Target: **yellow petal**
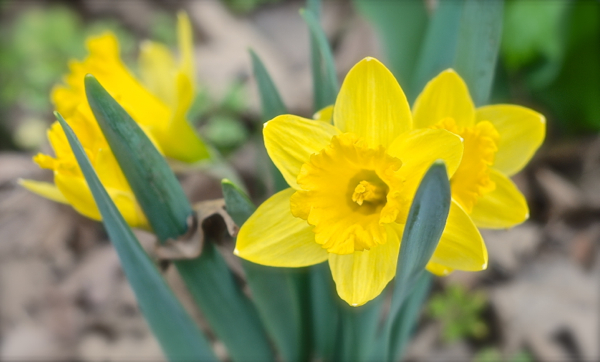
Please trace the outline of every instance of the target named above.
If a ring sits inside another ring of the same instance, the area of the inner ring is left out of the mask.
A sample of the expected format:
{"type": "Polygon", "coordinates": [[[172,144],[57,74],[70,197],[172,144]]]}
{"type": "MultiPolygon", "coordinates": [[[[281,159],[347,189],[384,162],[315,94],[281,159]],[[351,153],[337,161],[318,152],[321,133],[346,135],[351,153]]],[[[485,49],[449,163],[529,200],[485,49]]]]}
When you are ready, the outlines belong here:
{"type": "Polygon", "coordinates": [[[289,188],[274,195],[262,204],[256,211],[244,224],[241,228],[237,238],[235,254],[254,263],[278,267],[299,267],[313,265],[327,260],[327,252],[315,242],[315,236],[310,227],[305,220],[293,217],[290,211],[290,196],[294,193],[293,189],[289,188]]]}
{"type": "Polygon", "coordinates": [[[194,48],[193,44],[192,27],[188,16],[183,10],[177,13],[177,23],[178,43],[180,54],[180,71],[184,73],[193,83],[195,76],[193,50],[194,48]]]}
{"type": "Polygon", "coordinates": [[[465,83],[459,75],[453,69],[449,69],[442,72],[427,84],[422,92],[417,98],[413,107],[413,115],[416,128],[423,128],[431,126],[439,122],[443,119],[447,117],[453,118],[458,126],[473,126],[475,118],[475,109],[467,87],[465,83]]]}
{"type": "Polygon", "coordinates": [[[388,235],[386,243],[365,251],[356,251],[352,254],[347,255],[329,254],[329,262],[333,278],[336,284],[338,295],[349,304],[353,306],[359,306],[364,304],[378,296],[389,282],[395,275],[401,237],[403,230],[403,226],[396,224],[386,226],[388,235]]]}
{"type": "Polygon", "coordinates": [[[55,182],[57,187],[68,201],[71,206],[80,213],[85,216],[95,220],[101,220],[101,216],[86,182],[82,177],[74,177],[60,173],[55,173],[55,182]]]}
{"type": "MultiPolygon", "coordinates": [[[[81,214],[92,219],[100,221],[101,216],[91,192],[86,182],[83,178],[55,173],[55,182],[57,187],[67,200],[70,205],[81,214]]],[[[111,188],[106,188],[106,190],[125,220],[130,226],[145,229],[150,229],[146,219],[138,205],[134,195],[123,191],[111,188]]]]}
{"type": "Polygon", "coordinates": [[[420,181],[422,177],[434,161],[441,158],[445,163],[450,178],[457,169],[461,161],[463,153],[463,146],[462,139],[458,136],[445,130],[439,129],[417,129],[403,134],[396,138],[387,151],[389,155],[399,158],[402,162],[402,166],[400,170],[403,174],[410,175],[420,181]]]}
{"type": "Polygon", "coordinates": [[[495,127],[500,135],[498,149],[493,167],[498,170],[509,176],[513,175],[522,169],[527,163],[542,143],[545,137],[546,125],[546,121],[544,116],[534,111],[524,107],[513,105],[493,105],[478,108],[476,112],[476,121],[490,121],[495,127]]]}
{"type": "Polygon", "coordinates": [[[328,123],[332,123],[334,106],[330,104],[330,106],[325,107],[314,114],[313,117],[314,120],[322,121],[328,123]]]}
{"type": "Polygon", "coordinates": [[[266,123],[263,130],[266,149],[270,157],[281,172],[288,184],[293,188],[298,189],[298,185],[296,179],[301,167],[304,163],[308,162],[311,155],[317,153],[329,144],[333,136],[340,133],[334,126],[324,122],[318,122],[291,115],[281,115],[266,123]]]}
{"type": "Polygon", "coordinates": [[[430,261],[454,269],[470,271],[477,271],[486,269],[488,261],[488,254],[483,239],[475,225],[469,216],[456,201],[452,200],[449,214],[446,226],[438,245],[430,261]]]}
{"type": "Polygon", "coordinates": [[[492,228],[496,229],[512,227],[525,221],[529,216],[529,211],[527,203],[523,195],[511,180],[500,172],[492,169],[490,175],[491,179],[496,185],[495,190],[484,195],[475,205],[470,215],[477,226],[483,228],[492,228]]]}
{"type": "Polygon", "coordinates": [[[182,72],[177,75],[177,107],[174,112],[173,117],[169,122],[167,128],[159,132],[154,134],[158,142],[162,147],[166,156],[188,163],[196,162],[211,157],[208,149],[195,130],[187,119],[187,113],[193,100],[193,85],[189,77],[182,72]]]}
{"type": "Polygon", "coordinates": [[[343,132],[350,132],[366,140],[368,147],[375,148],[380,145],[389,146],[396,137],[406,131],[412,129],[412,118],[407,100],[400,86],[390,71],[379,61],[368,56],[355,65],[348,73],[337,97],[334,109],[334,124],[343,132]]]}
{"type": "Polygon", "coordinates": [[[37,154],[37,155],[33,157],[33,161],[38,164],[39,167],[45,169],[55,170],[58,166],[58,160],[53,157],[40,153],[37,154]]]}
{"type": "Polygon", "coordinates": [[[440,264],[435,263],[430,261],[427,265],[426,268],[428,271],[437,276],[446,276],[450,274],[454,269],[445,266],[440,264]]]}
{"type": "Polygon", "coordinates": [[[175,77],[176,63],[170,51],[165,45],[150,41],[144,41],[140,47],[139,64],[141,78],[146,88],[173,109],[176,107],[176,91],[174,77],[175,77]]]}
{"type": "Polygon", "coordinates": [[[68,201],[65,197],[55,185],[50,183],[24,179],[19,179],[18,183],[30,191],[44,197],[59,203],[68,204],[68,201]]]}

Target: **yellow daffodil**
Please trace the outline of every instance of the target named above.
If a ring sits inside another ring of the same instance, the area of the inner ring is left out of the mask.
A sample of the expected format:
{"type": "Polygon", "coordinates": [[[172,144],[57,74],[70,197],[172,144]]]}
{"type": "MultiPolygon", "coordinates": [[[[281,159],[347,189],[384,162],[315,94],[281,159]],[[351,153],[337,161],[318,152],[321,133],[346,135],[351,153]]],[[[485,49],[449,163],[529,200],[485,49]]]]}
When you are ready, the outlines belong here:
{"type": "Polygon", "coordinates": [[[84,83],[84,76],[89,73],[94,75],[107,91],[117,100],[136,122],[145,128],[154,139],[164,154],[168,157],[188,163],[198,161],[209,157],[208,150],[186,118],[186,114],[194,98],[194,76],[192,31],[189,19],[183,12],[178,17],[178,36],[181,60],[177,63],[166,46],[158,43],[147,41],[142,45],[140,55],[140,66],[143,83],[136,79],[120,59],[118,42],[116,36],[109,32],[99,36],[89,38],[86,44],[90,55],[83,61],[71,61],[70,66],[71,72],[64,78],[66,85],[56,86],[52,93],[52,99],[57,111],[68,120],[81,104],[87,105],[84,83]]]}
{"type": "MultiPolygon", "coordinates": [[[[41,153],[33,158],[40,167],[53,170],[54,174],[54,184],[30,180],[20,180],[21,185],[33,192],[58,202],[69,204],[82,214],[96,220],[101,220],[100,213],[63,130],[58,122],[54,122],[47,134],[56,157],[52,157],[41,153]]],[[[79,106],[67,121],[76,134],[104,186],[128,224],[134,227],[149,229],[148,223],[127,181],[97,123],[88,107],[79,106]]]]}
{"type": "MultiPolygon", "coordinates": [[[[95,75],[107,90],[126,110],[141,127],[161,152],[170,157],[187,162],[192,162],[208,157],[207,149],[185,118],[194,94],[191,26],[186,15],[182,13],[178,17],[178,30],[181,59],[178,65],[164,44],[149,42],[143,43],[140,56],[140,66],[146,87],[135,79],[120,60],[116,37],[111,33],[88,39],[87,44],[90,55],[82,62],[72,61],[70,66],[72,72],[65,77],[66,86],[57,86],[52,93],[52,99],[57,109],[73,129],[83,146],[101,181],[129,225],[149,229],[149,225],[133,193],[91,111],[85,95],[84,76],[88,73],[95,75]]],[[[54,170],[54,184],[29,180],[20,180],[22,185],[33,192],[58,202],[70,204],[80,213],[93,219],[100,220],[100,213],[59,123],[55,122],[47,133],[56,157],[40,154],[33,158],[41,167],[54,170]]]]}
{"type": "MultiPolygon", "coordinates": [[[[415,128],[430,129],[445,129],[458,135],[464,140],[464,155],[457,170],[450,180],[452,196],[470,216],[476,225],[481,228],[509,228],[526,220],[530,214],[525,198],[509,178],[524,167],[544,140],[545,134],[545,119],[543,115],[521,106],[500,104],[475,108],[466,85],[454,70],[446,70],[429,82],[414,104],[413,117],[415,128]]],[[[446,265],[430,263],[428,269],[437,274],[446,274],[454,269],[446,265]]]]}
{"type": "MultiPolygon", "coordinates": [[[[317,117],[323,121],[306,119],[291,115],[278,116],[264,125],[265,144],[270,157],[291,187],[276,194],[263,203],[240,229],[235,254],[256,263],[281,267],[301,267],[328,261],[339,296],[353,306],[361,305],[377,296],[394,276],[404,226],[414,194],[426,170],[438,159],[444,160],[450,177],[454,175],[462,159],[463,145],[461,138],[446,130],[429,128],[414,130],[412,115],[403,91],[389,70],[374,58],[366,58],[354,66],[345,78],[333,110],[333,125],[327,122],[327,117],[317,117]]],[[[452,201],[447,226],[430,262],[462,270],[481,270],[487,266],[487,251],[478,230],[460,204],[452,201]]]]}

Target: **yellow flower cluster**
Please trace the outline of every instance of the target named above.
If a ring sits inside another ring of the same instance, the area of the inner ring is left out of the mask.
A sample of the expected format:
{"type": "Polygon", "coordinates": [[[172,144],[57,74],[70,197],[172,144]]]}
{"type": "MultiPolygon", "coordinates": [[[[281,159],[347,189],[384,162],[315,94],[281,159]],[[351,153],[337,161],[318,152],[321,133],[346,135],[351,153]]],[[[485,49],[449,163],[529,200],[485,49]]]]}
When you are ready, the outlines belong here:
{"type": "Polygon", "coordinates": [[[427,269],[442,276],[455,269],[473,271],[486,269],[488,261],[487,250],[477,227],[506,228],[522,222],[528,218],[528,209],[524,198],[509,178],[525,165],[543,141],[545,134],[544,116],[526,108],[510,105],[495,105],[475,109],[464,81],[452,70],[444,71],[426,86],[411,110],[401,88],[389,70],[376,59],[366,58],[353,67],[344,80],[333,110],[333,125],[328,122],[328,117],[312,120],[292,115],[279,116],[265,124],[264,137],[268,153],[291,187],[267,199],[240,229],[235,254],[259,264],[283,267],[302,267],[328,261],[340,297],[353,306],[362,305],[377,296],[394,276],[400,245],[408,211],[422,177],[435,160],[442,159],[446,164],[452,192],[452,201],[446,227],[427,269]]]}
{"type": "MultiPolygon", "coordinates": [[[[139,62],[142,77],[141,81],[135,78],[120,59],[118,42],[114,34],[109,32],[87,40],[88,57],[82,61],[70,61],[70,74],[64,77],[65,84],[56,86],[51,97],[56,110],[63,115],[80,140],[101,181],[129,225],[148,229],[149,225],[132,191],[99,127],[87,102],[84,84],[85,74],[92,74],[142,128],[158,148],[165,156],[188,163],[206,159],[209,155],[207,148],[186,119],[186,114],[194,98],[194,76],[192,30],[189,20],[183,12],[178,17],[178,34],[180,58],[178,63],[165,45],[149,41],[143,43],[140,51],[139,62]]],[[[56,201],[71,204],[77,211],[90,218],[100,220],[100,215],[86,182],[59,124],[55,122],[47,133],[55,155],[38,154],[33,160],[43,168],[54,170],[54,184],[22,179],[21,184],[33,192],[56,201]]]]}

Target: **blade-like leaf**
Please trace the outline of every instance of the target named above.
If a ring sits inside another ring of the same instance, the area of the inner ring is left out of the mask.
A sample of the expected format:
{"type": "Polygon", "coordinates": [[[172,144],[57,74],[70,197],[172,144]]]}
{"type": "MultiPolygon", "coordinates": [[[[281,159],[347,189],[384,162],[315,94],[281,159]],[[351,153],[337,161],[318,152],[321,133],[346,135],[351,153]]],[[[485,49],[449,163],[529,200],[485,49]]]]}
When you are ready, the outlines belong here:
{"type": "Polygon", "coordinates": [[[413,289],[403,304],[401,308],[398,316],[394,322],[391,333],[391,351],[390,355],[393,361],[397,361],[401,360],[404,351],[413,333],[420,315],[421,310],[430,290],[432,282],[432,276],[429,272],[424,272],[417,281],[413,289]]]}
{"type": "Polygon", "coordinates": [[[415,73],[417,57],[422,44],[428,20],[426,8],[426,1],[412,0],[385,0],[381,1],[365,0],[354,0],[355,6],[373,25],[381,41],[383,50],[391,70],[402,86],[409,102],[415,100],[417,90],[412,89],[413,77],[415,73]]]}
{"type": "Polygon", "coordinates": [[[247,196],[239,187],[229,180],[223,179],[221,183],[224,198],[226,205],[226,210],[236,224],[240,226],[249,218],[256,209],[256,208],[252,202],[247,196]]]}
{"type": "Polygon", "coordinates": [[[419,92],[424,88],[425,84],[443,70],[453,67],[456,54],[456,49],[458,38],[459,28],[463,7],[463,1],[440,1],[431,19],[428,24],[423,43],[416,65],[412,89],[419,92]]]}
{"type": "Polygon", "coordinates": [[[261,101],[261,105],[263,121],[267,121],[279,115],[288,113],[280,95],[272,79],[263,63],[254,51],[250,49],[249,51],[251,56],[253,71],[256,80],[261,101]]]}
{"type": "Polygon", "coordinates": [[[157,150],[141,128],[92,75],[86,75],[84,83],[89,104],[101,129],[149,222],[158,238],[162,241],[182,235],[187,231],[187,219],[192,213],[192,209],[179,183],[163,157],[157,150]]]}
{"type": "MultiPolygon", "coordinates": [[[[273,81],[261,60],[251,49],[250,53],[252,60],[253,70],[261,100],[261,106],[264,121],[267,121],[279,115],[287,113],[287,110],[273,81]]],[[[288,187],[287,183],[273,162],[269,159],[269,170],[271,174],[274,185],[275,191],[280,191],[288,187]]],[[[264,151],[264,144],[261,147],[261,155],[266,158],[268,157],[264,151]]]]}
{"type": "Polygon", "coordinates": [[[195,259],[175,262],[177,269],[203,314],[219,339],[224,343],[232,360],[240,362],[247,361],[274,361],[275,357],[257,312],[255,308],[236,282],[221,254],[217,250],[212,240],[207,239],[201,255],[195,259]]]}
{"type": "Polygon", "coordinates": [[[329,361],[336,360],[334,357],[336,345],[336,339],[339,334],[340,328],[340,310],[339,312],[340,299],[336,293],[335,286],[328,263],[323,263],[309,267],[309,283],[311,303],[311,330],[312,344],[318,357],[322,360],[329,361]]]}
{"type": "MultiPolygon", "coordinates": [[[[273,340],[284,361],[297,361],[307,359],[309,351],[306,347],[306,337],[304,331],[304,324],[302,320],[301,307],[303,296],[298,295],[299,290],[297,286],[298,272],[291,269],[268,267],[252,263],[242,259],[242,265],[246,274],[248,283],[252,293],[254,303],[257,308],[266,328],[273,340]]],[[[250,216],[256,208],[242,191],[226,179],[222,183],[223,193],[227,210],[238,225],[242,225],[250,216]]]]}
{"type": "Polygon", "coordinates": [[[483,0],[464,0],[464,7],[460,25],[456,54],[455,69],[464,79],[468,86],[476,106],[481,106],[487,101],[491,90],[502,33],[503,11],[504,0],[487,1],[483,0]]]}
{"type": "Polygon", "coordinates": [[[297,280],[302,277],[301,270],[294,269],[269,267],[242,260],[242,265],[246,274],[249,287],[252,292],[253,299],[265,326],[273,340],[284,361],[302,361],[308,359],[309,351],[306,347],[307,341],[305,336],[301,303],[305,296],[299,294],[297,286],[297,280]]]}
{"type": "Polygon", "coordinates": [[[387,355],[386,360],[392,360],[392,350],[396,350],[395,341],[390,341],[393,326],[407,297],[411,292],[436,248],[445,226],[450,207],[451,197],[447,171],[443,161],[436,161],[430,168],[422,179],[410,209],[401,243],[394,286],[394,290],[389,315],[384,326],[382,341],[387,341],[384,350],[387,355]]]}
{"type": "Polygon", "coordinates": [[[172,361],[185,361],[190,360],[213,361],[217,360],[212,351],[208,342],[170,289],[154,264],[142,248],[101,183],[81,145],[70,127],[59,114],[55,113],[67,137],[68,141],[89,186],[101,215],[108,234],[118,254],[125,274],[135,294],[142,312],[168,359],[172,361]]]}
{"type": "Polygon", "coordinates": [[[308,25],[310,34],[311,59],[311,63],[313,82],[313,91],[314,103],[313,107],[315,112],[327,106],[334,104],[339,88],[339,84],[336,73],[332,52],[324,32],[319,22],[320,16],[320,0],[307,0],[307,9],[300,13],[308,25]]]}
{"type": "Polygon", "coordinates": [[[338,355],[334,360],[347,361],[355,361],[360,362],[365,361],[376,360],[368,357],[373,354],[376,347],[376,334],[382,307],[385,297],[385,293],[381,293],[378,297],[364,305],[359,307],[351,307],[344,303],[340,306],[341,314],[341,347],[339,348],[338,355]]]}

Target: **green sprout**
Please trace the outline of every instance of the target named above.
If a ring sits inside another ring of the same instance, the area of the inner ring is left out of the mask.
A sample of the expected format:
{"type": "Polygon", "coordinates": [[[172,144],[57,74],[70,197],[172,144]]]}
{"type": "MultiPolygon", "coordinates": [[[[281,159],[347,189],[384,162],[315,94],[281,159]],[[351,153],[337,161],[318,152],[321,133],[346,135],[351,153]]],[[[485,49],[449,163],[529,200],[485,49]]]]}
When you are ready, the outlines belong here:
{"type": "Polygon", "coordinates": [[[484,293],[480,291],[474,292],[467,291],[463,286],[455,284],[447,287],[445,291],[432,297],[427,309],[430,316],[440,321],[443,329],[442,334],[445,341],[449,343],[465,338],[470,338],[481,339],[487,335],[488,329],[481,317],[481,313],[485,308],[487,303],[487,299],[484,293]]]}

